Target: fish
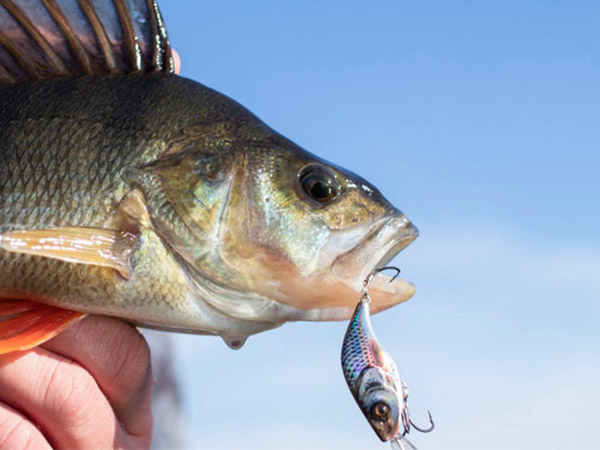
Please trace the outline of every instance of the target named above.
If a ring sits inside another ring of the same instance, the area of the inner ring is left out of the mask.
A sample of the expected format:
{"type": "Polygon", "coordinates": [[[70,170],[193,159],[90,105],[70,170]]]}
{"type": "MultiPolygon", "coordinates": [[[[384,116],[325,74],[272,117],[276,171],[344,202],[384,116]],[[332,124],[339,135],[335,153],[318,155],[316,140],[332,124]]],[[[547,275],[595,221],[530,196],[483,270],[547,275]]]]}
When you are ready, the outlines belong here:
{"type": "MultiPolygon", "coordinates": [[[[232,349],[240,348],[249,336],[278,327],[289,321],[347,320],[352,314],[355,296],[370,268],[383,265],[418,237],[417,227],[370,182],[305,150],[270,127],[237,102],[196,81],[175,74],[172,47],[156,0],[0,0],[0,353],[30,349],[41,344],[88,314],[114,316],[137,326],[177,332],[220,336],[232,349]]],[[[379,312],[409,299],[416,289],[409,281],[397,279],[391,284],[379,279],[372,284],[373,312],[379,312]]]]}
{"type": "Polygon", "coordinates": [[[429,412],[430,425],[429,429],[422,429],[414,425],[410,416],[407,403],[409,394],[406,384],[400,377],[395,362],[388,352],[380,344],[373,330],[370,319],[370,307],[371,299],[368,292],[369,284],[380,271],[393,268],[399,274],[399,269],[392,267],[385,267],[372,271],[364,281],[361,296],[347,328],[342,344],[341,363],[345,380],[361,411],[381,441],[386,442],[391,441],[401,448],[403,442],[413,448],[415,447],[404,437],[410,432],[411,426],[424,433],[432,431],[435,425],[429,412]]]}

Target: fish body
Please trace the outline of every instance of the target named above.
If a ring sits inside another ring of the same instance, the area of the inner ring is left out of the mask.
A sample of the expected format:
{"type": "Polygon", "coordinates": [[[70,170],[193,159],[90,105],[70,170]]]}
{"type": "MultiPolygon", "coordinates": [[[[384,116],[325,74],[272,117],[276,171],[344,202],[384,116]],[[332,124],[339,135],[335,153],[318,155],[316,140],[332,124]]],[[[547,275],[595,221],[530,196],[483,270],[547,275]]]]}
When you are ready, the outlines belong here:
{"type": "Polygon", "coordinates": [[[181,140],[193,132],[195,124],[238,120],[243,109],[232,102],[227,110],[220,95],[198,84],[174,75],[158,73],[139,75],[91,76],[77,80],[61,79],[18,84],[0,90],[0,135],[4,137],[0,150],[3,163],[0,169],[0,233],[22,230],[57,229],[72,227],[120,229],[124,199],[132,198],[133,207],[141,207],[135,220],[145,224],[138,227],[141,238],[135,249],[131,263],[132,276],[126,280],[113,270],[40,256],[0,250],[0,297],[29,299],[64,308],[92,313],[114,315],[151,326],[187,331],[205,330],[221,334],[229,341],[237,341],[237,334],[246,335],[277,326],[280,320],[263,324],[259,321],[236,322],[197,301],[198,290],[170,247],[159,237],[149,215],[148,206],[161,210],[157,214],[176,214],[158,200],[152,205],[142,198],[141,190],[126,174],[128,170],[154,162],[173,145],[188,145],[181,140]],[[189,125],[192,131],[181,131],[189,125]]]}
{"type": "MultiPolygon", "coordinates": [[[[142,0],[107,2],[96,12],[65,2],[30,1],[18,15],[0,7],[0,31],[6,30],[13,45],[0,48],[0,302],[12,302],[3,315],[17,323],[27,309],[27,323],[9,331],[12,337],[24,336],[17,346],[3,347],[0,335],[0,352],[28,348],[40,341],[28,339],[33,326],[48,326],[37,304],[73,311],[73,320],[84,314],[106,314],[152,328],[222,336],[233,348],[240,348],[246,337],[293,320],[347,320],[363,278],[373,266],[384,264],[418,236],[416,227],[373,186],[355,174],[319,158],[272,130],[244,107],[212,89],[173,74],[169,45],[156,4],[142,0]],[[62,13],[81,42],[76,46],[72,37],[56,19],[62,13]],[[38,27],[51,47],[43,46],[31,27],[38,27]],[[26,302],[27,307],[14,306],[16,301],[26,302]]],[[[415,290],[409,282],[373,283],[373,310],[380,311],[410,298],[415,290]]]]}

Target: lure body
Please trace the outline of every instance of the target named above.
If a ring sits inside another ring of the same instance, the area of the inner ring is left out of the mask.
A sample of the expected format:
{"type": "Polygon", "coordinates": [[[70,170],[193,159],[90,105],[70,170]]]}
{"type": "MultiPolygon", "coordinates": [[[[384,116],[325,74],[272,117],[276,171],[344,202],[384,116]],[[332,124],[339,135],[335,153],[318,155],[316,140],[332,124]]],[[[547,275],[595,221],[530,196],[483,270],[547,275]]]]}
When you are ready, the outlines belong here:
{"type": "Polygon", "coordinates": [[[361,410],[380,439],[385,442],[398,436],[401,420],[407,430],[408,420],[406,401],[408,391],[405,384],[400,378],[395,364],[392,358],[378,342],[371,325],[369,302],[363,298],[358,304],[347,329],[342,346],[342,367],[347,384],[361,410]]]}

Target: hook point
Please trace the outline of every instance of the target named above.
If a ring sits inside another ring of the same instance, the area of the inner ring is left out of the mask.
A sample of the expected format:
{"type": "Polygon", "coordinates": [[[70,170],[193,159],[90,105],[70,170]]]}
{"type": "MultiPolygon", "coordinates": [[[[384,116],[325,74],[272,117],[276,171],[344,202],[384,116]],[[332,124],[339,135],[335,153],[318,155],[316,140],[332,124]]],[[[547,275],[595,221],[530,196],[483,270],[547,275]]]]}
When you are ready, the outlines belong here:
{"type": "Polygon", "coordinates": [[[428,409],[428,414],[430,422],[430,427],[426,429],[422,429],[414,424],[414,422],[410,418],[410,423],[414,429],[415,428],[418,431],[424,433],[428,433],[434,430],[435,426],[435,423],[433,419],[430,411],[428,409]]]}

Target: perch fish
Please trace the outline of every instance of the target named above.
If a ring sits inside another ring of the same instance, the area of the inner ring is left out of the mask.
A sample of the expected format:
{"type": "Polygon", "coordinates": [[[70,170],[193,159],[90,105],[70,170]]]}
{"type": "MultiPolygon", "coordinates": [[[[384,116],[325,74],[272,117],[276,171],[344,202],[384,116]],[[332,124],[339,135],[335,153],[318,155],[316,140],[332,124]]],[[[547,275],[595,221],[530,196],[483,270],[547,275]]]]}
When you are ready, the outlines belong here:
{"type": "MultiPolygon", "coordinates": [[[[119,317],[136,325],[164,330],[221,336],[232,348],[240,348],[248,336],[294,321],[347,320],[350,316],[362,281],[371,267],[383,265],[417,237],[417,228],[372,185],[360,177],[310,153],[273,130],[237,102],[201,84],[174,74],[172,51],[157,4],[152,0],[0,0],[0,353],[33,348],[89,313],[119,317]]],[[[411,283],[400,280],[372,284],[372,311],[377,312],[409,299],[415,291],[411,283]]]]}

